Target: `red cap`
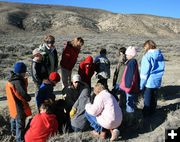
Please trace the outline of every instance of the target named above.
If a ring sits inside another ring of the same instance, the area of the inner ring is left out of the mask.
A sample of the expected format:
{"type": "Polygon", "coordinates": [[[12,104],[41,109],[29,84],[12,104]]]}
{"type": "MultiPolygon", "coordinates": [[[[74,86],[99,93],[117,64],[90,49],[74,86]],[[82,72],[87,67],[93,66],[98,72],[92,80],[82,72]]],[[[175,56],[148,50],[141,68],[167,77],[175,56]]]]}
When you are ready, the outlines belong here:
{"type": "Polygon", "coordinates": [[[59,82],[60,80],[60,75],[56,72],[52,72],[51,74],[50,72],[49,79],[49,80],[59,82]]]}

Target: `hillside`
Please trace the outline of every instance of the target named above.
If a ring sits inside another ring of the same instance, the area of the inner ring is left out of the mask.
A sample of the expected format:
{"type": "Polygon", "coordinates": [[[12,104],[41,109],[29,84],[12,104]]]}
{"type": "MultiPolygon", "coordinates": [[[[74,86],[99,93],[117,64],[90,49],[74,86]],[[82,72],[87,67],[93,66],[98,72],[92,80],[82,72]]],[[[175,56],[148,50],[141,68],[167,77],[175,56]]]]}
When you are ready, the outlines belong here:
{"type": "Polygon", "coordinates": [[[0,2],[0,17],[1,21],[0,26],[1,30],[0,31],[2,33],[13,31],[35,32],[46,31],[46,32],[51,31],[55,31],[58,33],[88,32],[91,33],[113,32],[129,34],[141,34],[151,36],[149,35],[169,36],[173,36],[180,35],[180,19],[169,18],[153,16],[149,15],[133,15],[117,14],[106,11],[94,9],[71,7],[61,6],[41,5],[21,4],[17,4],[0,2]]]}

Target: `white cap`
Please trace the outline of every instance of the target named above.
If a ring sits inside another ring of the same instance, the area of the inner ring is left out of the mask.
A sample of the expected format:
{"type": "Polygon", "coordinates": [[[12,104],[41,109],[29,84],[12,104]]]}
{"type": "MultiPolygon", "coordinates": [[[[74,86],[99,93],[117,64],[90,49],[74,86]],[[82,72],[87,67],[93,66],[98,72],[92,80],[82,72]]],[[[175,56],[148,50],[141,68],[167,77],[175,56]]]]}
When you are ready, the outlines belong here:
{"type": "Polygon", "coordinates": [[[33,55],[33,56],[37,54],[39,54],[43,55],[47,53],[43,52],[38,48],[37,48],[35,49],[34,49],[32,53],[33,55]]]}
{"type": "Polygon", "coordinates": [[[75,74],[74,76],[73,74],[72,80],[73,82],[80,81],[81,81],[81,78],[79,74],[75,74]]]}
{"type": "Polygon", "coordinates": [[[128,55],[130,55],[134,57],[136,54],[136,48],[133,46],[129,46],[126,50],[125,54],[128,55]]]}

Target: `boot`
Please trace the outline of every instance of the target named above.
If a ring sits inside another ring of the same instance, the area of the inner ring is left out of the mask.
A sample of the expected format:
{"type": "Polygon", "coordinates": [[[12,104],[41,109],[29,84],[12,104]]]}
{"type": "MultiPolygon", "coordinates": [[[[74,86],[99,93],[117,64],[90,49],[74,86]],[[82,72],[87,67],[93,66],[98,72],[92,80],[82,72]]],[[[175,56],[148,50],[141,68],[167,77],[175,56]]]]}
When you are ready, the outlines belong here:
{"type": "Polygon", "coordinates": [[[111,132],[111,136],[110,141],[112,141],[117,140],[120,133],[118,129],[111,129],[110,132],[111,132]]]}

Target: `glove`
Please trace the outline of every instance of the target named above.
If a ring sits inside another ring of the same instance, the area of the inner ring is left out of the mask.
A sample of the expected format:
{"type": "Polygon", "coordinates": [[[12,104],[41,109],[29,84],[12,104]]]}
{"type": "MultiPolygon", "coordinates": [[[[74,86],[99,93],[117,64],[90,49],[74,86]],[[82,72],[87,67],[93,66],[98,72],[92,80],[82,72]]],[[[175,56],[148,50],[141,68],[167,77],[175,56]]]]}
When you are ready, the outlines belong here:
{"type": "Polygon", "coordinates": [[[72,108],[69,114],[71,119],[73,118],[77,111],[77,109],[73,107],[72,108]]]}

